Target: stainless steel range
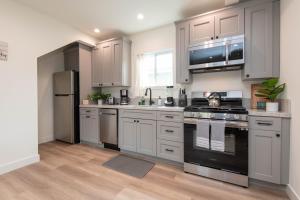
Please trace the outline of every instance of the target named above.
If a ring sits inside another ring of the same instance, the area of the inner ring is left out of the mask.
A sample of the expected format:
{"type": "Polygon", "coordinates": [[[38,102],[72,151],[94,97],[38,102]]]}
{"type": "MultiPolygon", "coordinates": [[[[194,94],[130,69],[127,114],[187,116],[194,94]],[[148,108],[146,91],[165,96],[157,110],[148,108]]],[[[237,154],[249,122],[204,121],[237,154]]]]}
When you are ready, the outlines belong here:
{"type": "Polygon", "coordinates": [[[192,94],[192,105],[185,108],[184,115],[184,171],[195,174],[243,186],[248,188],[248,112],[242,105],[242,92],[238,91],[230,91],[226,92],[197,92],[192,94]],[[209,106],[212,94],[217,94],[216,100],[220,101],[217,108],[209,106]]]}

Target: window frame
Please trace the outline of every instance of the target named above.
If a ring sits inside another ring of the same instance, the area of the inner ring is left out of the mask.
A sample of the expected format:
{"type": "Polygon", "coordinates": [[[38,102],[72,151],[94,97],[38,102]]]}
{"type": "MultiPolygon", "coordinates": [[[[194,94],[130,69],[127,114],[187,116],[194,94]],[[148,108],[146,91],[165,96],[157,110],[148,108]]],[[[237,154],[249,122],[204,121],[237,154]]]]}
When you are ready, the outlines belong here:
{"type": "MultiPolygon", "coordinates": [[[[172,54],[172,85],[160,86],[141,86],[141,80],[139,80],[140,89],[144,89],[148,87],[152,87],[150,88],[154,90],[159,90],[164,89],[168,86],[174,86],[174,49],[163,49],[165,50],[154,51],[141,54],[143,55],[141,56],[152,55],[154,56],[154,75],[155,83],[157,83],[157,63],[156,59],[157,55],[165,54],[170,53],[172,54]]],[[[141,71],[141,68],[138,70],[141,71]]]]}

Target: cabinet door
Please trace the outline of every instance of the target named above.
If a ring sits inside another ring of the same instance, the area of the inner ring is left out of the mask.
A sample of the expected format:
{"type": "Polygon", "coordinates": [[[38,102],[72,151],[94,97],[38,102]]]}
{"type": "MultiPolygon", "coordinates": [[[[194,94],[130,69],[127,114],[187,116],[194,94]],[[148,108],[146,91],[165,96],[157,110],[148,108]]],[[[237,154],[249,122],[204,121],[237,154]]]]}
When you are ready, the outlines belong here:
{"type": "Polygon", "coordinates": [[[101,74],[102,86],[111,86],[112,84],[112,49],[111,42],[105,42],[100,45],[101,51],[101,74]]]}
{"type": "Polygon", "coordinates": [[[121,86],[122,84],[122,65],[123,55],[122,51],[123,47],[122,43],[123,44],[122,40],[115,40],[117,41],[112,41],[112,57],[111,55],[112,61],[112,65],[111,69],[112,79],[111,81],[113,86],[121,86]]]}
{"type": "Polygon", "coordinates": [[[200,17],[195,19],[190,22],[190,44],[197,43],[214,39],[215,38],[214,25],[214,16],[212,15],[207,15],[209,16],[200,17]]]}
{"type": "Polygon", "coordinates": [[[97,116],[85,115],[80,115],[80,140],[83,141],[97,144],[98,142],[99,144],[99,135],[100,137],[99,124],[98,118],[97,116]]]}
{"type": "Polygon", "coordinates": [[[189,66],[188,59],[188,55],[189,35],[189,24],[187,23],[181,23],[176,26],[176,82],[180,84],[183,83],[188,83],[191,81],[190,78],[190,73],[188,69],[188,64],[189,66]]]}
{"type": "Polygon", "coordinates": [[[280,165],[281,155],[281,140],[279,132],[271,131],[256,130],[252,129],[250,132],[250,173],[250,177],[256,179],[269,182],[280,184],[280,174],[281,169],[280,165]]]}
{"type": "Polygon", "coordinates": [[[153,156],[156,156],[156,121],[150,120],[138,120],[137,131],[137,152],[140,153],[153,156]]]}
{"type": "Polygon", "coordinates": [[[97,45],[97,47],[93,49],[92,54],[92,86],[95,87],[99,87],[102,82],[101,77],[102,79],[101,61],[101,50],[100,45],[97,45]]]}
{"type": "Polygon", "coordinates": [[[221,12],[215,16],[215,37],[216,39],[231,36],[237,35],[244,34],[244,9],[238,8],[234,9],[226,10],[222,12],[221,12]]]}
{"type": "Polygon", "coordinates": [[[79,71],[79,48],[77,47],[73,47],[75,48],[68,49],[64,51],[64,60],[65,70],[72,70],[79,71]]]}
{"type": "Polygon", "coordinates": [[[276,35],[279,35],[279,30],[273,31],[273,23],[280,23],[273,19],[273,3],[272,3],[262,4],[254,7],[246,8],[245,13],[245,60],[244,79],[253,79],[268,78],[280,75],[273,73],[276,67],[275,62],[273,67],[273,42],[277,43],[280,40],[276,41],[272,38],[276,35]]]}
{"type": "Polygon", "coordinates": [[[120,118],[119,135],[119,145],[122,150],[126,150],[134,152],[138,151],[137,150],[137,124],[134,119],[124,118],[120,118]]]}

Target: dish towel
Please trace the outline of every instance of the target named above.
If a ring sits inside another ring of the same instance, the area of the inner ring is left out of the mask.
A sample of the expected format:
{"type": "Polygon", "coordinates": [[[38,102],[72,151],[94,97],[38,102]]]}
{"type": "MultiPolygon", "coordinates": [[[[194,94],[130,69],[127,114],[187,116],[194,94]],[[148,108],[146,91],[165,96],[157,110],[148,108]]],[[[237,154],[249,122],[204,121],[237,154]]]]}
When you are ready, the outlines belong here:
{"type": "Polygon", "coordinates": [[[211,150],[223,152],[225,151],[225,126],[226,122],[222,120],[218,121],[210,121],[211,129],[211,150]]]}
{"type": "Polygon", "coordinates": [[[210,148],[210,134],[209,132],[210,124],[209,120],[198,120],[197,123],[196,140],[196,146],[208,149],[210,148]]]}

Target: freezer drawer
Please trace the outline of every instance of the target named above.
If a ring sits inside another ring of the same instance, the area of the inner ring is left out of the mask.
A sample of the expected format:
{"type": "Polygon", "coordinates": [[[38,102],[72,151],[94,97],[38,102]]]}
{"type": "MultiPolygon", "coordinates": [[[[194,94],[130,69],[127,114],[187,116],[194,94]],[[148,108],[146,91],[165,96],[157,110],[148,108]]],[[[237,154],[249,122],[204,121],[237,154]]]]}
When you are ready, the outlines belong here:
{"type": "Polygon", "coordinates": [[[55,139],[60,140],[65,142],[74,143],[74,95],[55,95],[54,100],[54,131],[55,139]]]}
{"type": "Polygon", "coordinates": [[[99,112],[100,130],[100,141],[104,143],[116,145],[118,145],[118,131],[117,126],[118,122],[117,121],[118,117],[118,113],[116,109],[100,109],[99,112]]]}

